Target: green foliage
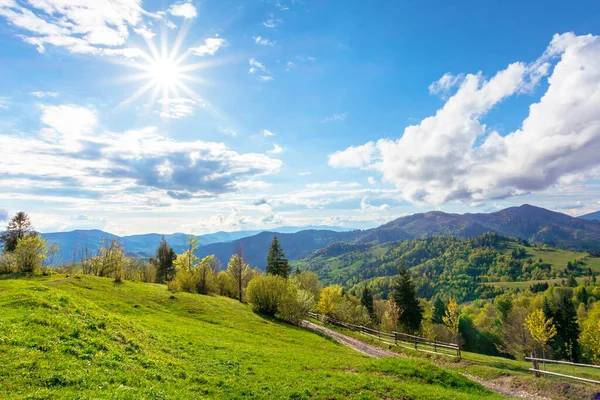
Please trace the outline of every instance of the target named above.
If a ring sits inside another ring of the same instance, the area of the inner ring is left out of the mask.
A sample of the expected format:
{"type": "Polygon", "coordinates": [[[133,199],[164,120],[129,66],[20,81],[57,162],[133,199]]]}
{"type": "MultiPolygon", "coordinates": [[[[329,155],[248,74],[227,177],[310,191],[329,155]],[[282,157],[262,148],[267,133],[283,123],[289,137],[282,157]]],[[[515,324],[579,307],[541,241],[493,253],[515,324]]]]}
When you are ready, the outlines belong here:
{"type": "Polygon", "coordinates": [[[291,267],[284,253],[280,243],[276,235],[273,239],[268,252],[266,270],[266,274],[277,275],[287,278],[291,271],[291,267]]]}
{"type": "Polygon", "coordinates": [[[34,233],[30,233],[23,237],[18,239],[16,246],[11,254],[7,255],[13,259],[12,264],[15,265],[19,272],[24,272],[38,274],[41,272],[44,266],[44,261],[48,255],[46,241],[38,235],[34,233]]]}
{"type": "Polygon", "coordinates": [[[419,330],[423,315],[423,311],[419,302],[416,297],[415,288],[409,273],[403,265],[399,269],[394,285],[392,295],[395,302],[400,311],[398,321],[401,326],[406,330],[410,332],[415,332],[419,330]]]}
{"type": "Polygon", "coordinates": [[[440,324],[444,323],[443,322],[443,317],[445,316],[446,308],[447,306],[443,300],[440,296],[436,296],[433,306],[433,310],[431,319],[433,323],[440,324]]]}
{"type": "Polygon", "coordinates": [[[313,272],[309,271],[303,271],[296,274],[292,277],[293,282],[298,286],[298,288],[306,291],[312,294],[315,301],[317,301],[320,293],[323,288],[323,286],[319,280],[317,275],[313,272]]]}
{"type": "Polygon", "coordinates": [[[364,287],[361,297],[361,303],[366,309],[372,321],[376,320],[375,310],[374,308],[373,297],[367,286],[364,287]]]}
{"type": "Polygon", "coordinates": [[[176,258],[176,255],[174,251],[169,245],[166,240],[164,236],[163,236],[155,255],[157,264],[156,281],[158,283],[163,283],[170,280],[174,278],[175,272],[175,268],[173,263],[176,258]]]}
{"type": "Polygon", "coordinates": [[[308,312],[314,309],[315,303],[313,294],[305,290],[298,288],[295,283],[291,281],[287,281],[286,289],[279,301],[277,309],[277,317],[293,324],[297,324],[305,318],[308,312]]]}
{"type": "Polygon", "coordinates": [[[482,400],[502,398],[453,371],[436,367],[429,362],[404,359],[372,359],[309,331],[264,318],[251,312],[250,306],[222,297],[169,292],[164,285],[133,283],[115,285],[110,279],[87,276],[53,276],[22,280],[0,279],[0,398],[8,400],[25,399],[175,399],[198,398],[231,399],[365,399],[386,398],[482,400]]]}
{"type": "Polygon", "coordinates": [[[274,316],[278,311],[282,298],[288,289],[288,283],[285,278],[277,275],[270,275],[262,276],[262,275],[253,279],[248,285],[247,296],[248,301],[256,312],[267,315],[274,316]]]}
{"type": "Polygon", "coordinates": [[[0,242],[3,246],[5,252],[13,252],[16,248],[19,240],[27,236],[33,232],[33,227],[27,214],[21,211],[16,214],[9,222],[5,231],[0,234],[0,242]]]}

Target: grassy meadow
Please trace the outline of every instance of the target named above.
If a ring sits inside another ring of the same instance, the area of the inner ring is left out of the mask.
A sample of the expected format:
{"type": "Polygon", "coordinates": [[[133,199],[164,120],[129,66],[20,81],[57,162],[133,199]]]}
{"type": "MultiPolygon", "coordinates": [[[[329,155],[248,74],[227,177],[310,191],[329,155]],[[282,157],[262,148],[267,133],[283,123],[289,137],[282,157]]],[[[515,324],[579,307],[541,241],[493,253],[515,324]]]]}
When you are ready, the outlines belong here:
{"type": "Polygon", "coordinates": [[[88,276],[63,276],[26,278],[0,275],[0,366],[0,399],[170,399],[209,398],[232,399],[306,399],[310,398],[351,399],[399,398],[408,399],[496,399],[501,397],[450,370],[437,367],[428,361],[413,359],[372,359],[307,330],[264,318],[252,312],[250,307],[229,298],[170,292],[162,285],[128,282],[116,285],[111,279],[88,276]]]}

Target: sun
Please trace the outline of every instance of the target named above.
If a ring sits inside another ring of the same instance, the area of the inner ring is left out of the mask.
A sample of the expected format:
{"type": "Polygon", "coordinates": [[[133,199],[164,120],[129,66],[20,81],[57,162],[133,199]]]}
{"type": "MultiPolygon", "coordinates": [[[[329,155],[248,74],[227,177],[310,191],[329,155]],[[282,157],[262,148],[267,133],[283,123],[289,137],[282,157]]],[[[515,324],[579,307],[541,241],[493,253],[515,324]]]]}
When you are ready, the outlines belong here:
{"type": "Polygon", "coordinates": [[[195,72],[207,67],[209,63],[185,63],[191,54],[191,50],[179,51],[185,38],[186,29],[181,29],[174,43],[170,45],[165,32],[160,39],[160,52],[152,38],[145,38],[148,49],[147,51],[139,50],[138,57],[134,60],[129,60],[125,65],[139,71],[126,77],[125,81],[141,81],[143,85],[122,103],[130,103],[145,94],[151,92],[149,104],[152,105],[157,101],[166,107],[171,99],[179,99],[184,96],[200,103],[205,101],[190,87],[192,82],[199,83],[205,83],[195,72]]]}
{"type": "Polygon", "coordinates": [[[171,90],[182,84],[183,75],[176,63],[168,59],[160,59],[154,61],[147,66],[149,77],[153,80],[154,85],[162,89],[166,88],[171,90]]]}

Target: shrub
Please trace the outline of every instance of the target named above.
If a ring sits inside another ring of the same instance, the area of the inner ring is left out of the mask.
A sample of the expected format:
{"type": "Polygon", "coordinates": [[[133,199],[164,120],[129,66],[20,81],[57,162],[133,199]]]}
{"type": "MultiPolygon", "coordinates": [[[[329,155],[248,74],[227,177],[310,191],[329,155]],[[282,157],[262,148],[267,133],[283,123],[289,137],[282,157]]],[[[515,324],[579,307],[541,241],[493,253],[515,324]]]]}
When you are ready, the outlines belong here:
{"type": "Polygon", "coordinates": [[[20,272],[25,272],[40,273],[44,267],[43,263],[47,255],[46,241],[40,236],[36,234],[30,234],[18,240],[16,247],[12,255],[14,258],[14,262],[17,266],[20,272]]]}
{"type": "Polygon", "coordinates": [[[283,295],[282,295],[279,303],[277,316],[280,318],[293,324],[298,324],[303,319],[304,319],[308,312],[313,309],[315,303],[313,294],[305,290],[298,288],[294,282],[288,282],[287,287],[283,295]]]}
{"type": "Polygon", "coordinates": [[[250,281],[247,290],[247,296],[248,302],[252,304],[255,311],[264,314],[274,316],[277,312],[282,297],[286,292],[288,283],[286,279],[280,276],[274,275],[269,275],[267,276],[259,276],[250,281]]]}

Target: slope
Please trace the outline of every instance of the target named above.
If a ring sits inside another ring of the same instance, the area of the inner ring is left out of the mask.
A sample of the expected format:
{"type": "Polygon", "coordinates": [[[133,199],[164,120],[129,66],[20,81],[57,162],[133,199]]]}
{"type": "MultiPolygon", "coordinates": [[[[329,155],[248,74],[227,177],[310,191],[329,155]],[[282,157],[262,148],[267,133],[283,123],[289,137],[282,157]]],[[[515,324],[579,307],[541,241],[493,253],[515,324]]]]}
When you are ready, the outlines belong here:
{"type": "Polygon", "coordinates": [[[591,213],[580,216],[577,218],[588,220],[593,220],[600,221],[600,211],[596,211],[596,212],[591,213]]]}
{"type": "Polygon", "coordinates": [[[0,399],[31,398],[115,398],[122,399],[237,398],[292,399],[317,398],[340,399],[408,398],[413,399],[495,399],[499,397],[473,382],[453,372],[443,370],[425,361],[392,359],[374,360],[306,330],[263,318],[251,312],[250,307],[227,298],[168,292],[164,286],[129,282],[115,285],[110,279],[87,276],[57,276],[27,279],[8,279],[0,276],[0,376],[0,399]]]}

